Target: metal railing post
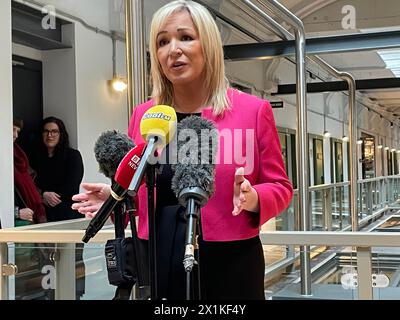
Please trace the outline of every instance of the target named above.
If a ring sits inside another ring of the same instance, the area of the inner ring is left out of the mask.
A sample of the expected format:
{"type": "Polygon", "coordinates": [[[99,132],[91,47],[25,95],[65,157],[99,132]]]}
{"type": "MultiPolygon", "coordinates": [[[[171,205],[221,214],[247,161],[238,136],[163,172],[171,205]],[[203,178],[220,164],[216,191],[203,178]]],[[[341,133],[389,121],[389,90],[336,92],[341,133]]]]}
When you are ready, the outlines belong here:
{"type": "Polygon", "coordinates": [[[372,277],[372,272],[371,251],[371,247],[357,247],[357,262],[358,284],[358,300],[373,300],[372,277]]]}
{"type": "Polygon", "coordinates": [[[76,273],[75,244],[71,243],[66,244],[57,244],[57,253],[55,263],[56,282],[55,295],[55,300],[76,300],[76,273]]]}
{"type": "Polygon", "coordinates": [[[372,182],[368,182],[370,183],[367,183],[367,215],[372,215],[373,209],[373,203],[372,186],[372,182]]]}
{"type": "Polygon", "coordinates": [[[344,191],[344,187],[338,187],[339,199],[339,230],[342,230],[343,226],[343,204],[344,194],[343,196],[344,191]]]}
{"type": "MultiPolygon", "coordinates": [[[[278,14],[294,27],[296,44],[296,84],[297,88],[296,93],[297,115],[297,136],[298,136],[296,148],[297,162],[297,176],[299,196],[299,204],[301,220],[301,230],[306,231],[310,230],[310,220],[309,191],[308,178],[309,174],[308,159],[308,145],[307,126],[306,75],[305,32],[303,23],[284,6],[275,0],[271,0],[268,4],[278,14]]],[[[311,295],[310,251],[309,247],[305,246],[300,248],[301,261],[302,291],[302,295],[311,295]]]]}
{"type": "Polygon", "coordinates": [[[325,216],[325,230],[327,231],[331,231],[332,229],[333,212],[332,207],[332,193],[330,188],[324,190],[324,196],[325,216]]]}
{"type": "Polygon", "coordinates": [[[144,25],[143,21],[144,13],[144,9],[143,0],[125,0],[125,14],[126,44],[126,61],[128,85],[127,89],[128,101],[128,120],[131,117],[134,106],[144,102],[147,98],[146,64],[146,51],[144,33],[144,25]]]}
{"type": "Polygon", "coordinates": [[[8,300],[8,278],[3,272],[3,266],[5,266],[8,262],[8,248],[7,243],[0,243],[0,300],[8,300]]]}

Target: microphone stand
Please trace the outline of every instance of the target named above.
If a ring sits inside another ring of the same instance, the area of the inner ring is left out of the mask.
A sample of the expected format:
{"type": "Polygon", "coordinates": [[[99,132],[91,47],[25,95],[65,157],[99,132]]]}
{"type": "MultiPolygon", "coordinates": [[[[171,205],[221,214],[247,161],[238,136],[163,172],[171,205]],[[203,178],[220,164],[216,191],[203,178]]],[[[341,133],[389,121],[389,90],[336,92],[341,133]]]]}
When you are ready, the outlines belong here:
{"type": "MultiPolygon", "coordinates": [[[[114,221],[115,237],[116,239],[121,238],[125,238],[124,225],[125,221],[125,205],[122,201],[117,203],[114,209],[114,221]]],[[[122,284],[117,287],[113,300],[129,300],[131,295],[132,285],[130,284],[122,284]]]]}
{"type": "Polygon", "coordinates": [[[138,237],[135,217],[134,213],[136,210],[132,197],[128,196],[125,200],[126,211],[129,217],[134,249],[135,260],[137,272],[136,292],[139,300],[147,300],[150,296],[149,277],[145,259],[147,258],[147,253],[143,247],[138,237]]]}
{"type": "MultiPolygon", "coordinates": [[[[198,246],[197,231],[199,228],[200,210],[196,203],[196,201],[192,198],[188,201],[186,214],[187,220],[186,236],[185,245],[185,252],[183,262],[184,268],[186,272],[186,300],[191,300],[192,289],[194,295],[194,290],[190,285],[196,281],[194,281],[194,276],[192,272],[194,265],[198,266],[197,267],[198,285],[198,300],[201,300],[200,279],[200,274],[199,255],[198,246]]],[[[196,297],[192,298],[196,300],[196,297]]]]}
{"type": "Polygon", "coordinates": [[[156,254],[155,209],[155,196],[154,192],[156,176],[155,175],[155,166],[150,163],[154,158],[156,152],[158,137],[154,136],[149,137],[147,146],[134,176],[130,184],[128,194],[132,195],[136,195],[138,191],[144,175],[146,175],[146,182],[148,202],[148,218],[149,240],[149,255],[150,277],[150,292],[151,300],[158,300],[157,287],[157,277],[156,254]]]}
{"type": "Polygon", "coordinates": [[[150,274],[151,296],[151,300],[158,300],[157,287],[157,262],[156,237],[155,214],[155,192],[154,194],[156,176],[155,171],[155,166],[150,164],[146,170],[146,185],[147,189],[148,209],[148,217],[149,239],[149,256],[150,274]]]}
{"type": "Polygon", "coordinates": [[[195,187],[190,187],[182,190],[179,195],[179,200],[186,208],[187,225],[186,229],[185,246],[185,252],[183,262],[184,268],[187,273],[186,292],[186,299],[190,301],[191,293],[191,283],[193,277],[191,273],[195,264],[197,266],[198,280],[198,299],[201,299],[200,275],[199,256],[199,252],[196,249],[197,262],[195,258],[195,248],[198,249],[197,229],[199,229],[200,212],[200,208],[205,205],[208,199],[207,194],[201,188],[195,187]]]}

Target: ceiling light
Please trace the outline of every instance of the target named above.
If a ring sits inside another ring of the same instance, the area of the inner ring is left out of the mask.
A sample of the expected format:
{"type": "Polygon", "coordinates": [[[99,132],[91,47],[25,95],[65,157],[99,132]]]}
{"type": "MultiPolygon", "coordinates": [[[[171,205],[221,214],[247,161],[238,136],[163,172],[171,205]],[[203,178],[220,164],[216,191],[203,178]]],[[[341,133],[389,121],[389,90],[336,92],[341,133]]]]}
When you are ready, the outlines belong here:
{"type": "Polygon", "coordinates": [[[349,137],[347,136],[343,136],[342,139],[343,142],[348,142],[349,141],[349,137]]]}
{"type": "Polygon", "coordinates": [[[125,79],[117,77],[116,77],[111,80],[111,84],[113,89],[118,92],[122,92],[126,90],[127,88],[127,84],[125,79]]]}
{"type": "Polygon", "coordinates": [[[116,49],[117,49],[116,42],[116,35],[114,31],[112,34],[112,42],[113,54],[112,59],[113,75],[113,79],[108,81],[112,89],[117,92],[122,92],[126,90],[127,88],[127,80],[124,78],[118,76],[117,73],[117,65],[116,56],[117,58],[116,49]]]}
{"type": "Polygon", "coordinates": [[[389,49],[387,50],[379,50],[378,53],[385,64],[387,69],[390,69],[395,76],[398,77],[400,76],[400,50],[398,49],[389,49]]]}

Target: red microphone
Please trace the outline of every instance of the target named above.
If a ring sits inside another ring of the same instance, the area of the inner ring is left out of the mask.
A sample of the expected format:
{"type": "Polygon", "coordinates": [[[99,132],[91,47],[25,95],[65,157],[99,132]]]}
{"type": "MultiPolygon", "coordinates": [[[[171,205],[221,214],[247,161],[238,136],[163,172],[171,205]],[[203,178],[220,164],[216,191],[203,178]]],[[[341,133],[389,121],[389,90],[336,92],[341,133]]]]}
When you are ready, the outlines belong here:
{"type": "Polygon", "coordinates": [[[144,150],[147,145],[143,143],[138,145],[129,152],[124,157],[119,164],[114,177],[115,182],[119,184],[126,192],[128,189],[132,179],[140,163],[142,156],[144,150]]]}
{"type": "Polygon", "coordinates": [[[137,169],[146,145],[143,143],[138,145],[129,151],[121,161],[118,167],[114,178],[115,182],[111,188],[111,195],[104,203],[96,215],[91,221],[87,228],[82,241],[86,243],[99,232],[98,231],[102,228],[118,202],[123,200],[128,190],[131,181],[137,169]]]}

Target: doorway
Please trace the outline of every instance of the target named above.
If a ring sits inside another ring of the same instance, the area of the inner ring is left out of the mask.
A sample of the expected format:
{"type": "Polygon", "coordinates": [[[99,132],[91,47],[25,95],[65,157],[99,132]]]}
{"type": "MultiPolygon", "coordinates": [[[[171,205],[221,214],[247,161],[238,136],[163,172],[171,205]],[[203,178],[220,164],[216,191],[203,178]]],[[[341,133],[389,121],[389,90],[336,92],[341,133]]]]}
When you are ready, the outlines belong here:
{"type": "Polygon", "coordinates": [[[14,55],[13,56],[13,66],[12,70],[13,78],[13,114],[15,118],[22,119],[24,123],[24,127],[18,139],[18,143],[26,153],[30,154],[32,148],[35,144],[37,136],[43,116],[43,97],[42,74],[42,62],[14,55]]]}

